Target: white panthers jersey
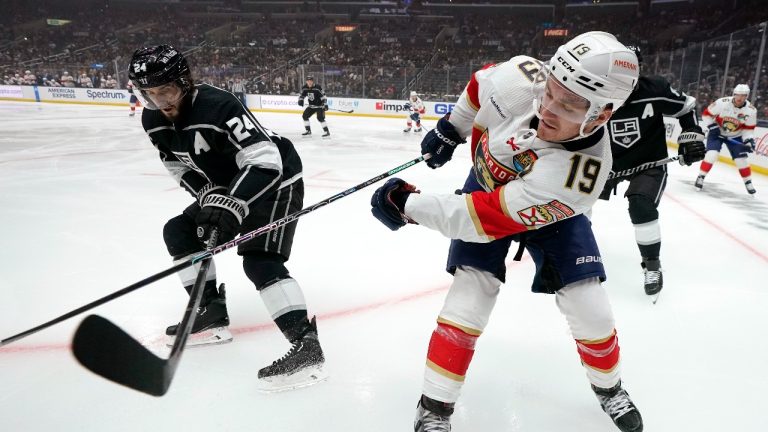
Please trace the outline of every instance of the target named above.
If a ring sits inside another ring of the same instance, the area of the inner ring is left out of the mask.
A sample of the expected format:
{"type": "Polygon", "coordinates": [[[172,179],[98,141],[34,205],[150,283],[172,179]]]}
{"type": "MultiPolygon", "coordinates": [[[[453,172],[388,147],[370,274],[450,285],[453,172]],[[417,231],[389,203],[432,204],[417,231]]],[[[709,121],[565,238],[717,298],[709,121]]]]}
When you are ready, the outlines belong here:
{"type": "Polygon", "coordinates": [[[411,194],[406,203],[405,214],[418,223],[439,231],[450,238],[474,242],[486,242],[509,235],[538,228],[589,211],[604,187],[613,163],[608,135],[603,127],[588,137],[564,143],[549,142],[538,138],[535,129],[538,124],[533,105],[533,86],[545,86],[543,81],[536,82],[541,62],[528,56],[516,56],[506,62],[475,72],[451,114],[450,120],[462,137],[471,137],[469,142],[475,177],[485,190],[464,195],[411,194]]]}
{"type": "Polygon", "coordinates": [[[732,101],[733,97],[725,97],[715,101],[706,108],[702,114],[702,118],[705,124],[709,125],[716,122],[719,126],[721,135],[729,138],[740,136],[744,139],[754,138],[754,130],[756,126],[757,116],[757,110],[748,100],[741,108],[737,108],[732,101]]]}
{"type": "Polygon", "coordinates": [[[418,97],[417,96],[416,101],[411,101],[413,100],[409,98],[407,101],[408,104],[410,104],[410,113],[426,114],[425,113],[425,107],[423,101],[418,97]]]}

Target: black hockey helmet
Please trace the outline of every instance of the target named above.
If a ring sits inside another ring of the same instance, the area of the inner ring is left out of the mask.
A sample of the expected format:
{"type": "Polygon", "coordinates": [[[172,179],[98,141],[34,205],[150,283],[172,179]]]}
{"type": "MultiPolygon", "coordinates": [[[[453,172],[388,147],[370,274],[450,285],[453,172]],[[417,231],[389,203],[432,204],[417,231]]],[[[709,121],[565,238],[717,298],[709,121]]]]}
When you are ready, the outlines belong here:
{"type": "Polygon", "coordinates": [[[141,48],[135,51],[131,59],[129,67],[129,78],[137,88],[143,89],[156,87],[174,82],[180,85],[183,89],[188,90],[191,85],[190,76],[190,69],[186,60],[180,51],[169,45],[157,45],[159,46],[141,48]]]}
{"type": "Polygon", "coordinates": [[[181,52],[170,45],[160,45],[156,46],[140,48],[134,52],[129,65],[129,79],[135,88],[140,91],[135,93],[145,107],[151,109],[160,109],[169,104],[175,103],[189,93],[193,86],[189,65],[181,52]],[[181,94],[165,100],[161,97],[149,98],[144,90],[174,83],[181,89],[181,94]]]}
{"type": "Polygon", "coordinates": [[[313,76],[307,76],[306,79],[306,81],[310,81],[310,80],[314,82],[315,80],[313,76]]]}

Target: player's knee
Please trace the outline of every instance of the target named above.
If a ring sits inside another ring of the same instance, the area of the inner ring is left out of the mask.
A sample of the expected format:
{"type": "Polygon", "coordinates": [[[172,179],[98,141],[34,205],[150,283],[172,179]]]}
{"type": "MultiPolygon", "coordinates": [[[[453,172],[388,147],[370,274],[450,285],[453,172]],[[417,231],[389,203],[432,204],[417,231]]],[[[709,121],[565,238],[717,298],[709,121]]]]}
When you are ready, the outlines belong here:
{"type": "Polygon", "coordinates": [[[243,256],[243,267],[246,275],[252,282],[256,286],[257,290],[261,290],[278,281],[289,277],[289,271],[284,265],[284,258],[277,254],[265,252],[247,254],[243,256]]]}
{"type": "Polygon", "coordinates": [[[638,194],[628,195],[629,207],[629,212],[632,223],[636,225],[653,221],[658,219],[659,214],[654,201],[648,196],[638,194]]]}
{"type": "Polygon", "coordinates": [[[193,220],[186,214],[182,214],[171,219],[164,225],[163,232],[163,237],[169,254],[174,257],[184,256],[202,249],[201,245],[196,236],[196,226],[193,220]]]}

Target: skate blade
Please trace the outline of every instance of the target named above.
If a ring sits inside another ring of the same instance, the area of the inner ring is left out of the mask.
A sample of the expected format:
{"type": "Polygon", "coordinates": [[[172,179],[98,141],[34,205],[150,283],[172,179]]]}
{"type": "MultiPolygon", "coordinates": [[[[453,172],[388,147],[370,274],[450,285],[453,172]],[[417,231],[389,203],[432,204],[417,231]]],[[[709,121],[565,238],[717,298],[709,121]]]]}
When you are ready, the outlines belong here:
{"type": "Polygon", "coordinates": [[[655,305],[657,302],[660,296],[661,291],[660,291],[655,294],[650,295],[652,303],[653,304],[655,305]]]}
{"type": "MultiPolygon", "coordinates": [[[[225,344],[233,341],[233,336],[227,327],[216,327],[204,331],[192,334],[187,339],[186,347],[195,347],[209,345],[225,344]]],[[[165,346],[172,347],[175,341],[175,336],[168,336],[165,346]]]]}
{"type": "Polygon", "coordinates": [[[257,389],[259,392],[268,394],[282,392],[311,386],[324,381],[328,378],[328,374],[323,370],[322,366],[314,366],[305,368],[290,375],[283,375],[260,379],[258,380],[257,389]]]}

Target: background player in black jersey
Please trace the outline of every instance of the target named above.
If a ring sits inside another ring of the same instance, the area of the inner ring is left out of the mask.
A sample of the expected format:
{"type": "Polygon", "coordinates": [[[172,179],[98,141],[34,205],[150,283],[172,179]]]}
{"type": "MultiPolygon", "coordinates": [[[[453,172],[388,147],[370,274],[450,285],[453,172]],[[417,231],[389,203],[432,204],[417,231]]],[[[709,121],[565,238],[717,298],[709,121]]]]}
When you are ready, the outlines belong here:
{"type": "Polygon", "coordinates": [[[305,132],[301,135],[306,136],[311,136],[311,131],[309,119],[312,115],[317,114],[317,118],[321,125],[324,131],[322,137],[329,137],[330,133],[325,120],[325,111],[328,111],[327,99],[321,87],[316,85],[312,76],[306,77],[306,84],[302,87],[302,91],[299,97],[298,106],[304,106],[304,98],[307,98],[307,107],[304,111],[302,117],[304,122],[305,132]]]}
{"type": "MultiPolygon", "coordinates": [[[[230,241],[239,233],[248,232],[301,209],[303,201],[302,163],[291,142],[263,127],[232,93],[205,84],[195,85],[186,60],[180,52],[168,45],[137,49],[129,64],[129,77],[145,107],[142,117],[143,126],[167,170],[194,198],[194,202],[165,225],[163,235],[169,253],[177,262],[201,251],[213,228],[219,229],[218,244],[230,241]]],[[[289,259],[296,226],[295,222],[238,246],[238,253],[242,256],[245,274],[254,283],[274,321],[292,346],[287,354],[258,372],[258,378],[277,386],[292,387],[284,379],[288,376],[305,384],[318,378],[324,358],[318,339],[315,319],[309,320],[302,290],[283,264],[289,259]]],[[[231,340],[223,284],[217,289],[215,268],[212,263],[189,344],[223,343],[231,340]]],[[[190,292],[200,264],[179,273],[184,286],[190,292]]],[[[165,331],[170,336],[176,336],[176,324],[165,331]]]]}
{"type": "MultiPolygon", "coordinates": [[[[610,133],[613,158],[612,172],[633,168],[668,157],[664,116],[677,118],[683,131],[678,137],[680,164],[689,165],[703,159],[705,150],[703,130],[698,126],[695,110],[695,98],[673,89],[663,77],[640,76],[637,86],[623,106],[614,113],[609,122],[608,128],[610,133]]],[[[635,230],[636,241],[642,258],[641,266],[644,270],[645,278],[644,287],[647,295],[657,295],[663,286],[663,281],[660,257],[661,236],[657,209],[667,181],[667,167],[664,165],[635,173],[631,176],[609,180],[599,198],[606,200],[610,199],[611,190],[615,191],[617,184],[625,180],[630,182],[624,195],[629,201],[628,211],[635,230]]],[[[640,60],[639,48],[633,48],[640,60]]]]}

